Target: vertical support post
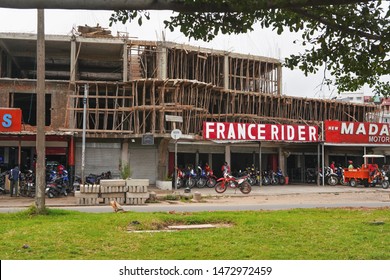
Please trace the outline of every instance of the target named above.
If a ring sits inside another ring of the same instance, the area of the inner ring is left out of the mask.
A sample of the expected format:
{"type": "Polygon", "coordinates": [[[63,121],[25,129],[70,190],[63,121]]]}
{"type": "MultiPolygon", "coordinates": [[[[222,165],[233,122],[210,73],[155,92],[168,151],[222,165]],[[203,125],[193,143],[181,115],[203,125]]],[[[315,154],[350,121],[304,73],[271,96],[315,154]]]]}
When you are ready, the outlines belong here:
{"type": "Polygon", "coordinates": [[[89,86],[90,85],[86,84],[84,89],[83,108],[83,120],[82,139],[82,150],[81,169],[81,180],[82,184],[84,184],[85,176],[84,178],[85,168],[85,153],[86,133],[86,108],[87,100],[88,96],[89,86]]]}
{"type": "Polygon", "coordinates": [[[123,82],[127,82],[128,80],[128,47],[126,39],[124,42],[123,49],[123,74],[122,72],[123,78],[123,82]]]}
{"type": "Polygon", "coordinates": [[[320,176],[320,164],[321,160],[320,153],[320,145],[322,144],[318,143],[317,148],[317,186],[321,185],[320,184],[319,180],[320,176]]]}
{"type": "Polygon", "coordinates": [[[76,37],[73,36],[71,40],[71,46],[70,61],[71,59],[70,66],[70,80],[71,82],[75,82],[76,78],[77,66],[76,49],[76,37]]]}
{"type": "Polygon", "coordinates": [[[177,144],[178,140],[176,138],[175,143],[175,161],[174,176],[175,192],[177,191],[177,170],[178,172],[177,167],[177,144]]]}
{"type": "Polygon", "coordinates": [[[37,114],[37,125],[36,148],[37,152],[36,171],[36,192],[35,205],[39,213],[43,212],[45,208],[45,189],[46,185],[45,174],[45,107],[45,41],[44,18],[44,9],[38,9],[37,12],[37,61],[37,114]]]}
{"type": "Polygon", "coordinates": [[[325,184],[325,171],[324,156],[324,146],[325,146],[323,142],[322,144],[322,174],[323,172],[322,181],[322,186],[326,185],[325,184]]]}
{"type": "Polygon", "coordinates": [[[223,80],[224,85],[224,89],[227,90],[229,89],[229,57],[230,56],[226,55],[224,57],[224,82],[223,80]]]}
{"type": "Polygon", "coordinates": [[[263,180],[262,175],[262,146],[260,140],[259,143],[259,171],[260,177],[259,175],[260,184],[260,188],[262,185],[263,180]]]}

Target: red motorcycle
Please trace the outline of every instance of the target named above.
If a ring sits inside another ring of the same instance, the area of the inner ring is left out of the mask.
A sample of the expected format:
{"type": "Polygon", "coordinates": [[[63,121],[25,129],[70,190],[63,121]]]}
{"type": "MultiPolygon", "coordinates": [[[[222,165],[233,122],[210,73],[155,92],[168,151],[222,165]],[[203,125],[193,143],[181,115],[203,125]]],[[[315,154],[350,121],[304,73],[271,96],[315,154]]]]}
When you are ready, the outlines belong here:
{"type": "Polygon", "coordinates": [[[249,182],[248,181],[249,175],[242,176],[237,178],[228,174],[225,174],[224,177],[220,178],[217,180],[217,184],[215,185],[215,189],[217,193],[221,193],[225,192],[228,187],[233,188],[239,188],[240,190],[243,194],[249,194],[251,191],[251,186],[249,182]]]}

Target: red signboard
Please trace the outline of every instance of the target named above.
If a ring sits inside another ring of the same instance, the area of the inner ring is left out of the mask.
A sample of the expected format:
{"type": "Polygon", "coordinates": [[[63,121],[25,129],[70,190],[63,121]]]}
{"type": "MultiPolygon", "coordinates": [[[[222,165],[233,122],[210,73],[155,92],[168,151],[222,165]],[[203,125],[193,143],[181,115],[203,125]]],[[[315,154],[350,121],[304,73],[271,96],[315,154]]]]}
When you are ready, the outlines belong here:
{"type": "Polygon", "coordinates": [[[261,141],[275,141],[298,142],[318,142],[318,126],[298,125],[268,124],[240,123],[212,122],[203,122],[203,138],[211,140],[238,140],[261,141]]]}
{"type": "Polygon", "coordinates": [[[327,143],[337,143],[360,144],[390,144],[390,129],[389,124],[383,123],[355,122],[327,121],[324,122],[325,135],[325,139],[327,143]]]}
{"type": "Polygon", "coordinates": [[[20,132],[21,130],[21,125],[22,113],[21,109],[11,108],[0,108],[0,132],[20,132]]]}

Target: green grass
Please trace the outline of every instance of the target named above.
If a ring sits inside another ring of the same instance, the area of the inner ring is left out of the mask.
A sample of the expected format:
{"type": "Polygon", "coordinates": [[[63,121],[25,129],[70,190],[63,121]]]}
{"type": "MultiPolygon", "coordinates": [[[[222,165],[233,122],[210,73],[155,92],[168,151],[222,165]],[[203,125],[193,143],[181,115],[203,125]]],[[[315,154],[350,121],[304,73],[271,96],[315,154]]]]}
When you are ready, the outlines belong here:
{"type": "Polygon", "coordinates": [[[47,215],[34,216],[30,210],[11,214],[0,214],[0,260],[12,259],[65,260],[69,259],[84,260],[121,260],[128,259],[151,260],[161,259],[172,260],[244,259],[295,260],[341,260],[348,259],[390,260],[390,209],[301,209],[280,211],[174,213],[138,213],[132,212],[95,214],[56,210],[48,210],[47,215]],[[162,229],[167,225],[178,224],[201,224],[204,223],[228,223],[232,227],[171,232],[128,232],[129,228],[139,230],[162,229]]]}

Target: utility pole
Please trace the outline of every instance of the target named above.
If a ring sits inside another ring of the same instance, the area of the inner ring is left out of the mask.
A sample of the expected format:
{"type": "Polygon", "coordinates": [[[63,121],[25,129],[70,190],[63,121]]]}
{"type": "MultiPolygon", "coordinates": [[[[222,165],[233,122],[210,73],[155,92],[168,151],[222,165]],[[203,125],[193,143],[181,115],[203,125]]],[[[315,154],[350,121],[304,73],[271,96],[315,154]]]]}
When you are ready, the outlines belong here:
{"type": "Polygon", "coordinates": [[[35,203],[38,213],[42,213],[45,208],[45,189],[46,185],[45,178],[45,42],[44,19],[44,9],[38,9],[37,12],[38,17],[37,47],[37,86],[36,90],[37,98],[37,108],[36,112],[37,124],[36,147],[37,154],[36,165],[36,194],[35,203]]]}

